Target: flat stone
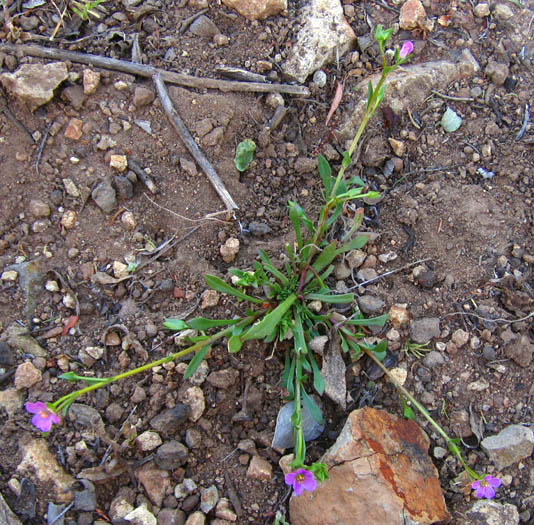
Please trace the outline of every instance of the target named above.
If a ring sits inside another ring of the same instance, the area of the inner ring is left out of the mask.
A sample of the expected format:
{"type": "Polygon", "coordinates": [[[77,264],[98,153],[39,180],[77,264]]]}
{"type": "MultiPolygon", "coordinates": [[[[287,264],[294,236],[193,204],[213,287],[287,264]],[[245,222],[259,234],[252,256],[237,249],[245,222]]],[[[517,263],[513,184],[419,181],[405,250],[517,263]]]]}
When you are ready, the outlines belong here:
{"type": "Polygon", "coordinates": [[[349,417],[336,442],[320,460],[327,465],[330,478],[319,485],[313,493],[304,491],[300,496],[292,496],[290,502],[290,521],[292,525],[338,525],[342,523],[367,523],[379,525],[403,525],[407,522],[428,525],[449,518],[441,489],[437,471],[428,455],[429,439],[414,421],[406,420],[372,408],[363,408],[350,413],[349,417]]]}
{"type": "Polygon", "coordinates": [[[362,312],[366,314],[371,315],[381,312],[385,305],[385,302],[381,299],[377,297],[369,295],[365,295],[358,298],[358,304],[362,312]]]}
{"type": "Polygon", "coordinates": [[[325,388],[324,393],[333,401],[340,406],[343,411],[346,407],[346,380],[345,376],[346,370],[346,366],[343,357],[339,337],[336,336],[332,342],[323,352],[323,362],[321,371],[325,384],[325,388]]]}
{"type": "Polygon", "coordinates": [[[98,184],[96,188],[92,192],[92,197],[96,204],[103,212],[108,214],[112,212],[116,205],[116,194],[115,190],[108,179],[104,179],[103,181],[98,184]]]}
{"type": "MultiPolygon", "coordinates": [[[[413,65],[406,64],[396,70],[388,76],[385,82],[387,103],[396,114],[403,114],[406,107],[416,108],[422,105],[432,89],[438,89],[460,79],[468,79],[481,70],[479,65],[469,50],[465,49],[461,54],[457,62],[441,61],[434,61],[413,65]]],[[[361,122],[366,106],[368,86],[370,80],[375,87],[380,79],[380,74],[375,74],[358,83],[353,93],[355,98],[358,102],[346,121],[340,125],[340,136],[344,139],[352,139],[361,122]]]]}
{"type": "Polygon", "coordinates": [[[239,371],[232,368],[216,371],[210,373],[207,378],[208,383],[217,388],[223,389],[227,389],[236,384],[236,382],[239,377],[239,371]]]}
{"type": "Polygon", "coordinates": [[[445,363],[445,359],[442,353],[438,351],[434,350],[430,352],[423,358],[422,363],[429,368],[433,368],[441,365],[445,363]]]}
{"type": "Polygon", "coordinates": [[[21,525],[21,521],[18,518],[12,511],[3,498],[2,494],[0,494],[0,522],[4,525],[21,525]]]}
{"type": "Polygon", "coordinates": [[[46,64],[24,64],[14,73],[5,73],[0,76],[0,80],[5,88],[12,94],[28,104],[33,111],[49,101],[53,98],[55,89],[64,81],[68,78],[68,72],[67,65],[62,62],[55,62],[46,64]]]}
{"type": "Polygon", "coordinates": [[[184,512],[178,509],[164,508],[158,514],[157,519],[158,525],[185,525],[186,516],[184,512]]]}
{"type": "Polygon", "coordinates": [[[134,90],[133,103],[136,108],[140,108],[148,105],[152,103],[155,98],[155,94],[153,90],[142,86],[137,86],[134,90]]]}
{"type": "Polygon", "coordinates": [[[520,335],[522,336],[510,344],[506,345],[504,351],[506,356],[514,360],[519,366],[526,368],[530,366],[534,355],[534,344],[527,335],[520,335]]]}
{"type": "Polygon", "coordinates": [[[495,62],[494,60],[490,60],[484,71],[485,75],[489,77],[493,83],[497,86],[502,86],[509,75],[510,74],[509,69],[507,64],[495,62]]]}
{"type": "Polygon", "coordinates": [[[75,482],[74,478],[65,472],[58,463],[55,457],[49,452],[46,440],[39,438],[40,439],[24,440],[19,444],[22,459],[16,470],[20,474],[36,481],[41,485],[47,487],[48,497],[59,503],[69,503],[73,498],[72,488],[75,482]]]}
{"type": "Polygon", "coordinates": [[[188,449],[180,442],[173,440],[164,443],[157,449],[155,461],[157,466],[165,470],[175,470],[186,463],[189,455],[188,449]]]}
{"type": "Polygon", "coordinates": [[[135,525],[157,525],[157,520],[155,516],[147,508],[145,503],[130,512],[124,516],[124,520],[131,523],[135,525]]]}
{"type": "Polygon", "coordinates": [[[534,449],[534,433],[530,428],[519,425],[510,425],[505,428],[497,435],[488,437],[482,440],[481,445],[482,449],[488,454],[490,460],[494,462],[498,470],[501,470],[520,461],[522,459],[530,456],[534,449]]]}
{"type": "Polygon", "coordinates": [[[201,498],[200,505],[200,510],[206,514],[208,514],[216,505],[219,499],[218,491],[215,485],[211,485],[210,487],[206,488],[201,488],[200,491],[201,498]]]}
{"type": "Polygon", "coordinates": [[[188,420],[189,409],[186,405],[179,403],[175,407],[165,410],[150,420],[150,426],[157,431],[167,435],[176,433],[183,428],[183,424],[188,420]]]}
{"type": "Polygon", "coordinates": [[[74,109],[79,110],[81,109],[87,97],[86,96],[83,90],[83,87],[78,85],[74,85],[68,87],[63,90],[61,95],[62,99],[66,100],[74,109]]]}
{"type": "Polygon", "coordinates": [[[217,306],[219,301],[219,293],[215,290],[207,289],[202,293],[201,298],[201,309],[206,309],[212,307],[217,306]]]}
{"type": "Polygon", "coordinates": [[[475,502],[470,509],[466,512],[467,520],[464,525],[518,525],[520,521],[519,511],[514,505],[505,503],[503,504],[490,500],[483,499],[475,502]]]}
{"type": "Polygon", "coordinates": [[[27,361],[18,366],[15,374],[14,381],[15,387],[18,391],[24,388],[30,388],[42,380],[42,375],[41,371],[36,368],[31,362],[27,361]]]}
{"type": "Polygon", "coordinates": [[[136,442],[139,449],[144,452],[151,451],[157,448],[162,444],[162,440],[158,433],[153,431],[145,431],[137,437],[136,442]]]}
{"type": "Polygon", "coordinates": [[[82,131],[83,121],[77,118],[72,118],[69,122],[66,128],[64,133],[65,137],[72,140],[77,141],[82,137],[83,133],[82,131]]]}
{"type": "Polygon", "coordinates": [[[47,203],[37,199],[31,199],[28,205],[28,210],[34,217],[39,218],[49,217],[51,212],[50,207],[47,203]]]}
{"type": "Polygon", "coordinates": [[[24,402],[23,393],[16,389],[10,388],[4,390],[0,390],[0,407],[4,409],[9,417],[13,417],[16,413],[22,409],[24,402]]]}
{"type": "Polygon", "coordinates": [[[299,18],[297,23],[300,27],[295,43],[289,48],[288,57],[283,66],[284,73],[289,77],[302,83],[312,74],[330,62],[341,56],[355,46],[356,37],[354,32],[345,18],[340,0],[310,0],[299,12],[299,18]]]}
{"type": "Polygon", "coordinates": [[[151,501],[154,504],[161,507],[163,501],[170,486],[169,472],[158,468],[151,463],[147,463],[136,471],[136,476],[143,487],[147,496],[151,501]]]}
{"type": "Polygon", "coordinates": [[[509,5],[503,3],[495,5],[493,9],[493,14],[498,21],[504,22],[513,18],[515,14],[509,5]]]}
{"type": "Polygon", "coordinates": [[[425,344],[429,342],[434,338],[440,336],[439,318],[420,318],[422,319],[413,320],[410,324],[410,335],[412,342],[420,344],[425,344]]]}
{"type": "Polygon", "coordinates": [[[227,239],[225,243],[220,248],[220,253],[223,258],[224,262],[229,263],[235,260],[236,257],[239,252],[240,244],[239,239],[232,237],[227,239]]]}
{"type": "Polygon", "coordinates": [[[198,421],[203,414],[205,409],[205,400],[204,395],[201,389],[197,386],[191,386],[185,390],[182,394],[181,399],[182,402],[189,407],[189,420],[193,422],[198,421]]]}
{"type": "Polygon", "coordinates": [[[272,478],[272,465],[267,461],[259,456],[252,456],[249,466],[247,470],[246,477],[250,479],[257,480],[270,481],[272,478]]]}
{"type": "Polygon", "coordinates": [[[198,511],[196,511],[188,517],[187,521],[186,521],[185,525],[205,525],[206,521],[206,517],[202,512],[198,511]]]}
{"type": "Polygon", "coordinates": [[[205,15],[201,15],[190,25],[189,30],[194,35],[212,39],[215,35],[221,33],[216,25],[210,18],[205,15]]]}
{"type": "Polygon", "coordinates": [[[40,346],[34,338],[28,335],[21,335],[27,332],[26,328],[12,323],[7,329],[8,339],[7,337],[7,342],[11,347],[19,349],[25,354],[29,354],[35,357],[48,357],[48,352],[40,346]]]}
{"type": "Polygon", "coordinates": [[[260,20],[287,10],[287,0],[223,0],[223,4],[236,10],[240,14],[250,20],[260,20]]]}
{"type": "Polygon", "coordinates": [[[88,95],[93,94],[97,89],[100,83],[101,73],[88,69],[84,69],[83,74],[83,89],[85,94],[88,95]]]}

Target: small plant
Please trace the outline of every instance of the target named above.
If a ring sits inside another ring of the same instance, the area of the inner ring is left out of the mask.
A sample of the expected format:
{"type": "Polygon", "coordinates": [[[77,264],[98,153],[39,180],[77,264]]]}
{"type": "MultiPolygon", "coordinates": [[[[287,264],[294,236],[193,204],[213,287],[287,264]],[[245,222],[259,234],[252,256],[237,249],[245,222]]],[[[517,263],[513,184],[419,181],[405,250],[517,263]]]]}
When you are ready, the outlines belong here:
{"type": "Polygon", "coordinates": [[[87,21],[90,15],[97,19],[101,19],[102,13],[96,9],[99,5],[105,2],[107,0],[72,0],[71,10],[83,21],[87,21]]]}
{"type": "MultiPolygon", "coordinates": [[[[382,75],[375,87],[369,82],[366,110],[355,136],[344,155],[337,175],[333,177],[331,168],[325,157],[318,156],[318,171],[323,184],[323,201],[317,221],[313,222],[296,202],[289,201],[289,217],[296,234],[295,245],[286,244],[282,265],[276,265],[262,249],[251,270],[230,269],[232,284],[212,275],[204,276],[210,289],[232,296],[248,305],[244,316],[232,319],[211,319],[200,317],[189,320],[165,319],[164,328],[175,331],[194,329],[198,335],[189,338],[191,345],[185,349],[121,374],[105,378],[82,377],[72,372],[61,374],[61,378],[72,381],[83,381],[88,385],[64,396],[52,403],[26,403],[26,409],[35,415],[32,421],[39,430],[46,431],[59,422],[59,414],[65,414],[72,402],[80,396],[116,381],[194,353],[184,375],[185,380],[193,375],[213,344],[225,337],[229,353],[239,353],[249,340],[261,340],[267,343],[284,342],[284,366],[281,382],[286,401],[293,402],[292,422],[295,459],[290,464],[292,471],[286,474],[285,481],[294,491],[297,496],[304,491],[312,491],[328,477],[326,466],[319,462],[308,464],[306,460],[306,445],[302,423],[302,412],[305,407],[319,424],[323,418],[321,410],[312,398],[312,393],[323,394],[325,385],[311,347],[314,340],[324,334],[341,339],[341,348],[355,360],[365,354],[375,361],[392,380],[400,392],[406,417],[414,418],[411,406],[415,407],[444,438],[452,453],[456,455],[472,480],[477,495],[492,497],[490,487],[497,487],[496,482],[477,475],[465,463],[455,440],[449,437],[407,390],[394,380],[382,363],[388,346],[385,339],[377,343],[366,339],[366,326],[385,326],[387,315],[366,319],[357,307],[353,293],[339,293],[329,288],[329,277],[334,269],[334,260],[341,255],[364,246],[369,238],[357,232],[363,220],[363,209],[358,207],[352,215],[352,221],[335,239],[336,224],[349,203],[359,199],[379,197],[377,192],[369,191],[363,180],[356,176],[344,178],[365,127],[384,97],[386,76],[408,59],[413,50],[413,43],[406,42],[393,53],[393,63],[388,65],[385,46],[393,31],[378,25],[375,34],[383,61],[382,75]],[[350,313],[345,316],[336,311],[336,305],[349,305],[350,313]],[[219,329],[215,334],[208,334],[212,329],[219,329]]],[[[252,158],[253,149],[249,147],[240,160],[240,167],[245,167],[252,158]]]]}
{"type": "Polygon", "coordinates": [[[421,359],[426,353],[432,351],[426,344],[422,344],[414,343],[407,340],[403,345],[401,351],[407,356],[411,354],[417,359],[421,359]]]}

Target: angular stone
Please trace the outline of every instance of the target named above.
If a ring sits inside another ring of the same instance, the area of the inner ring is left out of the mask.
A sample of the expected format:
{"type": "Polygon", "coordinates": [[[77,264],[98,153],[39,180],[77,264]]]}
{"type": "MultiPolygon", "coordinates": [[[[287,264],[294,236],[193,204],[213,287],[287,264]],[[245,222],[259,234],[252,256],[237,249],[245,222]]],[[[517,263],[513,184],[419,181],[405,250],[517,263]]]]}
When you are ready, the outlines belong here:
{"type": "Polygon", "coordinates": [[[201,496],[200,506],[200,510],[206,514],[210,512],[216,505],[219,499],[218,491],[215,485],[211,485],[210,487],[206,488],[201,488],[200,492],[201,496]]]}
{"type": "Polygon", "coordinates": [[[11,510],[5,501],[2,495],[0,493],[0,522],[4,525],[21,525],[20,521],[17,517],[11,510]]]}
{"type": "Polygon", "coordinates": [[[519,366],[526,368],[530,366],[534,355],[534,344],[527,335],[521,335],[521,337],[513,342],[505,346],[505,355],[509,358],[513,359],[519,366]]]}
{"type": "Polygon", "coordinates": [[[147,496],[152,502],[154,504],[161,507],[163,501],[170,486],[170,481],[168,472],[164,470],[155,467],[152,463],[149,463],[144,465],[136,471],[136,476],[143,487],[147,496]]]}
{"type": "Polygon", "coordinates": [[[194,35],[212,39],[215,35],[220,33],[219,29],[213,21],[208,17],[204,15],[201,15],[190,25],[189,30],[194,35]]]}
{"type": "Polygon", "coordinates": [[[5,73],[0,76],[0,80],[5,88],[15,96],[28,103],[32,111],[51,100],[54,95],[54,90],[64,81],[68,78],[68,72],[67,65],[62,62],[55,62],[47,64],[24,64],[14,73],[5,73]]]}
{"type": "Polygon", "coordinates": [[[157,519],[158,525],[184,525],[186,517],[184,512],[178,509],[164,508],[158,514],[157,519]]]}
{"type": "Polygon", "coordinates": [[[493,83],[497,86],[502,86],[509,75],[509,69],[507,64],[495,62],[494,60],[490,60],[484,71],[485,75],[489,77],[493,83]]]}
{"type": "Polygon", "coordinates": [[[534,433],[530,428],[519,425],[510,425],[505,428],[497,435],[488,437],[482,440],[481,445],[482,449],[488,454],[490,460],[494,462],[499,471],[531,455],[534,449],[534,433]]]}
{"type": "Polygon", "coordinates": [[[181,397],[182,402],[189,407],[189,417],[190,421],[194,422],[198,421],[203,414],[205,409],[205,400],[203,392],[198,386],[191,386],[184,391],[181,397]]]}
{"type": "Polygon", "coordinates": [[[180,442],[173,440],[165,443],[159,447],[156,453],[155,461],[158,467],[165,470],[174,470],[186,463],[189,455],[188,449],[180,442]]]}
{"type": "Polygon", "coordinates": [[[202,512],[198,511],[196,511],[188,517],[187,521],[186,521],[185,525],[205,525],[206,521],[206,517],[202,512]]]}
{"type": "Polygon", "coordinates": [[[273,15],[275,15],[287,9],[287,0],[223,0],[223,4],[236,10],[240,14],[250,20],[254,20],[263,19],[273,15]]]}
{"type": "Polygon", "coordinates": [[[34,385],[41,381],[42,377],[41,371],[36,368],[31,362],[27,361],[19,365],[15,373],[14,383],[17,390],[20,390],[24,388],[30,388],[34,385]]]}
{"type": "Polygon", "coordinates": [[[467,520],[464,525],[518,525],[520,521],[519,511],[514,505],[498,503],[492,500],[479,500],[474,503],[471,508],[466,512],[467,520]]]}
{"type": "Polygon", "coordinates": [[[355,46],[356,37],[354,32],[344,16],[340,0],[311,0],[300,10],[298,23],[302,26],[297,35],[295,44],[290,48],[288,57],[283,67],[284,74],[300,82],[304,82],[308,76],[321,68],[326,64],[341,56],[355,46]]]}
{"type": "Polygon", "coordinates": [[[37,218],[42,218],[47,217],[51,214],[50,206],[46,203],[42,201],[35,199],[31,199],[28,205],[28,210],[33,216],[37,218]]]}
{"type": "Polygon", "coordinates": [[[272,465],[267,461],[259,456],[252,456],[247,472],[246,477],[250,479],[268,481],[272,480],[272,465]]]}
{"type": "Polygon", "coordinates": [[[410,325],[410,335],[412,342],[420,344],[425,344],[431,341],[434,337],[438,337],[440,335],[439,318],[420,318],[422,319],[413,320],[410,325]]]}
{"type": "Polygon", "coordinates": [[[346,370],[346,366],[342,356],[340,340],[337,335],[324,352],[321,373],[325,383],[325,388],[324,392],[329,398],[340,406],[344,411],[346,407],[346,380],[345,376],[346,370]]]}
{"type": "MultiPolygon", "coordinates": [[[[437,61],[414,65],[404,65],[389,75],[386,80],[387,103],[396,114],[403,114],[406,107],[415,108],[423,104],[432,89],[438,89],[459,79],[469,78],[481,69],[479,65],[469,50],[465,49],[461,54],[457,62],[437,61]]],[[[345,139],[352,139],[361,122],[365,110],[369,79],[375,87],[381,75],[373,75],[358,83],[354,92],[355,100],[359,100],[346,122],[341,125],[340,136],[345,139]]]]}
{"type": "Polygon", "coordinates": [[[88,95],[93,94],[97,89],[100,83],[101,75],[100,73],[89,69],[84,69],[83,74],[83,89],[85,94],[88,95]]]}
{"type": "Polygon", "coordinates": [[[378,313],[382,310],[386,303],[381,299],[377,297],[369,295],[365,295],[358,298],[358,304],[362,312],[369,315],[373,315],[378,313]]]}
{"type": "Polygon", "coordinates": [[[157,525],[157,519],[147,508],[145,503],[130,512],[124,516],[124,520],[131,523],[135,525],[157,525]]]}
{"type": "Polygon", "coordinates": [[[220,248],[220,253],[223,258],[224,262],[231,263],[236,257],[239,252],[240,244],[239,239],[233,237],[228,239],[227,239],[225,243],[220,248]]]}
{"type": "Polygon", "coordinates": [[[208,383],[217,388],[226,389],[234,385],[239,377],[239,371],[235,369],[229,368],[227,369],[211,372],[207,378],[208,383]]]}
{"type": "Polygon", "coordinates": [[[153,450],[157,448],[162,444],[162,440],[158,433],[151,431],[145,431],[137,437],[136,442],[140,450],[144,452],[153,450]]]}
{"type": "Polygon", "coordinates": [[[65,137],[72,140],[77,141],[81,138],[83,133],[82,131],[83,121],[77,118],[72,118],[69,122],[66,128],[64,133],[65,137]]]}
{"type": "Polygon", "coordinates": [[[143,107],[149,105],[154,100],[155,96],[154,91],[148,88],[141,86],[137,86],[134,91],[133,102],[134,106],[137,108],[143,107]]]}
{"type": "Polygon", "coordinates": [[[15,389],[11,388],[10,389],[0,390],[0,408],[4,409],[9,417],[13,417],[18,411],[22,409],[23,405],[23,393],[15,389]]]}
{"type": "Polygon", "coordinates": [[[331,478],[320,484],[313,493],[305,492],[297,497],[293,495],[290,501],[290,521],[292,525],[337,525],[341,523],[368,523],[378,525],[400,525],[409,522],[424,525],[447,519],[448,515],[436,469],[427,453],[429,445],[428,438],[414,421],[402,419],[371,407],[352,411],[336,442],[321,459],[327,466],[331,478]]]}
{"type": "Polygon", "coordinates": [[[59,503],[69,503],[73,498],[72,488],[75,482],[74,478],[65,472],[62,467],[58,464],[56,459],[48,450],[47,443],[44,439],[25,440],[19,444],[22,458],[17,468],[17,472],[32,479],[37,480],[40,485],[46,486],[50,498],[59,503]]]}
{"type": "Polygon", "coordinates": [[[402,5],[399,16],[399,25],[401,29],[410,30],[416,29],[422,27],[426,16],[426,12],[424,7],[420,0],[408,0],[402,5]]]}
{"type": "Polygon", "coordinates": [[[111,213],[116,205],[116,194],[115,190],[108,179],[104,179],[103,181],[98,184],[96,188],[92,192],[92,197],[95,202],[100,209],[106,213],[111,213]]]}
{"type": "Polygon", "coordinates": [[[187,420],[189,411],[187,406],[183,404],[178,404],[171,409],[167,409],[150,420],[150,426],[159,432],[167,435],[172,434],[182,429],[183,425],[187,420]]]}

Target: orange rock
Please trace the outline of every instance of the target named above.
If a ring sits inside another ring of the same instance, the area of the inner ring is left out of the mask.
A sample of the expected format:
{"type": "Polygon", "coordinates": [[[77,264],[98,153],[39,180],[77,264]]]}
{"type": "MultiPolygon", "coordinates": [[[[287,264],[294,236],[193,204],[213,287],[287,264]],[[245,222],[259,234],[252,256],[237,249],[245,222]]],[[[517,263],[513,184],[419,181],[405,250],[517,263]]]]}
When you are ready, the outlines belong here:
{"type": "Polygon", "coordinates": [[[243,16],[251,20],[255,20],[267,18],[268,16],[275,15],[287,9],[287,0],[223,0],[223,4],[238,11],[243,16]]]}
{"type": "Polygon", "coordinates": [[[422,27],[426,16],[426,12],[424,7],[420,0],[407,0],[401,8],[399,18],[399,24],[401,29],[410,30],[422,27]]]}
{"type": "Polygon", "coordinates": [[[445,504],[436,469],[428,454],[429,440],[417,424],[410,420],[406,420],[372,408],[362,408],[351,413],[337,441],[322,458],[328,469],[330,479],[320,484],[313,493],[306,492],[297,497],[293,495],[290,501],[290,520],[293,525],[338,525],[358,523],[369,523],[375,525],[400,525],[409,521],[424,525],[447,519],[449,515],[445,504]]]}
{"type": "Polygon", "coordinates": [[[65,137],[76,141],[80,139],[82,135],[82,129],[83,123],[80,119],[72,118],[67,126],[65,130],[65,137]]]}

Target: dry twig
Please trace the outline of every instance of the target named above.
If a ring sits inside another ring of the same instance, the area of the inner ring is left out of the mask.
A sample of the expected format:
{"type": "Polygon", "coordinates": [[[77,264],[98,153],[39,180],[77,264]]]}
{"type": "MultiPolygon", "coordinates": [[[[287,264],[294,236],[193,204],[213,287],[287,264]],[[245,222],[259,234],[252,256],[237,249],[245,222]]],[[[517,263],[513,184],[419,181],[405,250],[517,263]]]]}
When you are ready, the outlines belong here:
{"type": "Polygon", "coordinates": [[[226,189],[212,165],[204,155],[191,135],[173,106],[166,89],[161,73],[156,73],[153,78],[162,106],[168,118],[189,151],[206,175],[225,204],[228,210],[238,209],[237,205],[226,189]]]}
{"type": "Polygon", "coordinates": [[[310,91],[307,87],[285,84],[274,84],[254,82],[243,82],[197,77],[185,74],[163,70],[152,66],[116,59],[83,53],[26,44],[0,44],[0,51],[15,53],[21,53],[25,56],[29,56],[80,63],[140,76],[151,79],[158,72],[165,82],[195,88],[217,89],[226,92],[230,91],[257,92],[263,93],[276,92],[305,97],[310,96],[310,91]]]}

